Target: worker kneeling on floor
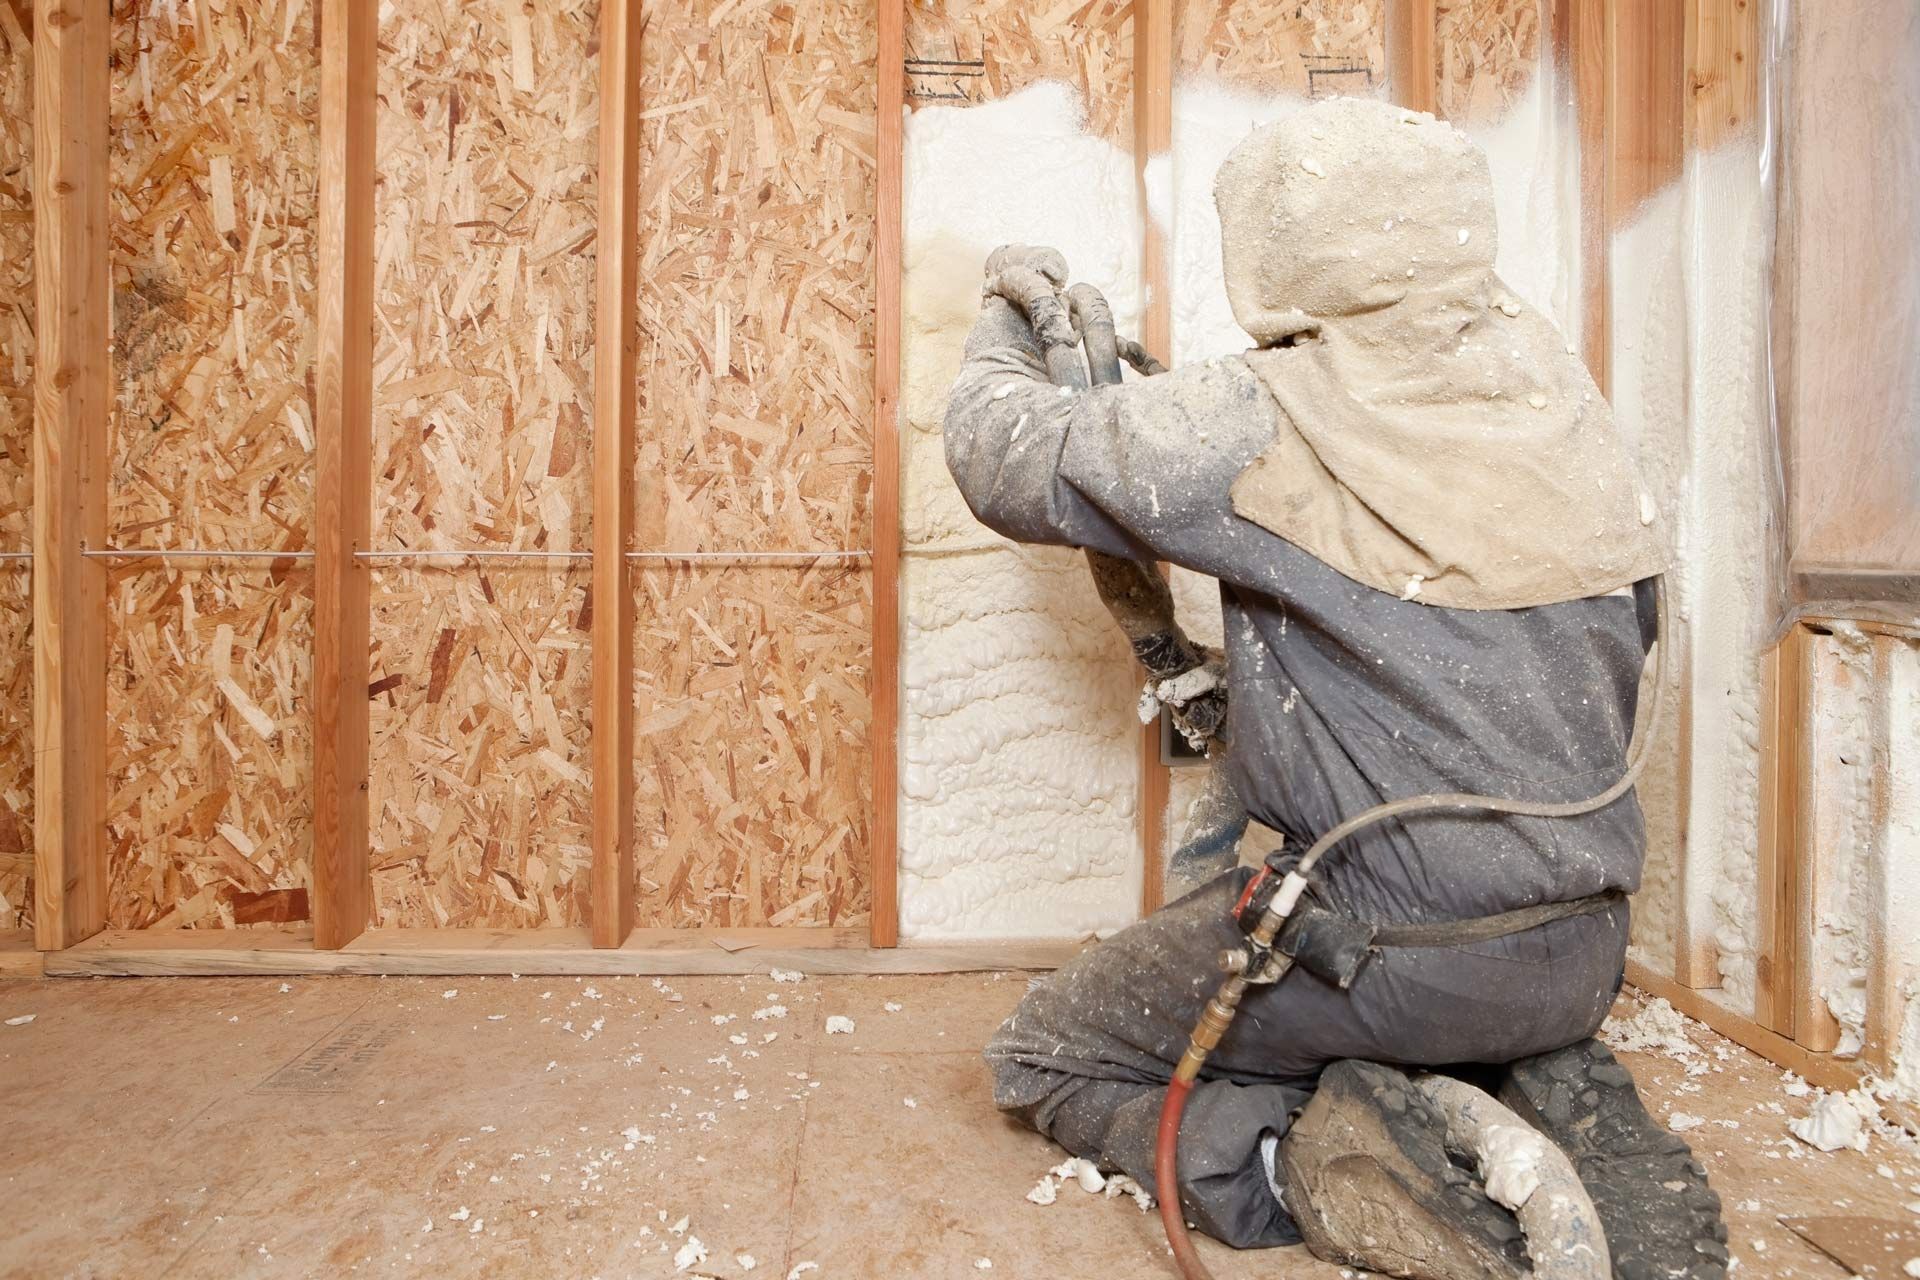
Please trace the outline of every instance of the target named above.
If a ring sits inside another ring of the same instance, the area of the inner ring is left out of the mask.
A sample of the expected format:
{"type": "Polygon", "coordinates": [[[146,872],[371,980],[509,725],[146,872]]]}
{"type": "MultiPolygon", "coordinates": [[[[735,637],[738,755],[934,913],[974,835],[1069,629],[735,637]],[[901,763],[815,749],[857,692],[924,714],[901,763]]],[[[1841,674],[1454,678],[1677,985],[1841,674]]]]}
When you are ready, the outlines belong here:
{"type": "MultiPolygon", "coordinates": [[[[976,516],[1008,537],[1184,566],[1220,580],[1229,696],[1223,765],[1247,812],[1286,839],[1262,869],[1217,864],[1199,887],[1039,982],[987,1046],[997,1103],[1077,1155],[1129,1174],[1165,1200],[1180,1266],[1198,1275],[1184,1223],[1239,1248],[1306,1242],[1320,1256],[1393,1274],[1458,1278],[1535,1274],[1720,1279],[1728,1257],[1717,1198],[1684,1143],[1649,1118],[1627,1073],[1594,1038],[1619,987],[1646,837],[1631,784],[1645,753],[1634,727],[1642,669],[1660,631],[1656,584],[1667,560],[1663,529],[1603,399],[1562,335],[1495,275],[1494,192],[1485,155],[1452,126],[1374,101],[1332,100],[1250,134],[1216,179],[1228,298],[1255,349],[1113,386],[1057,387],[1030,319],[990,282],[944,426],[949,467],[976,516]]],[[[995,253],[995,270],[1035,266],[1061,276],[1057,252],[1012,246],[995,253]]]]}

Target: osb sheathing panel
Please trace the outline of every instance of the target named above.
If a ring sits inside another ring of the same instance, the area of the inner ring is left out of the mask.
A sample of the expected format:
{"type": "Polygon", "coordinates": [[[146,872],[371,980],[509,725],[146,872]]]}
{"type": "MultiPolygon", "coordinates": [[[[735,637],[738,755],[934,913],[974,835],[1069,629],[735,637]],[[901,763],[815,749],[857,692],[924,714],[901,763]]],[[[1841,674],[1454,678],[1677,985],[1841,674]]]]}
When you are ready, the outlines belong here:
{"type": "MultiPolygon", "coordinates": [[[[31,5],[28,0],[0,0],[0,552],[23,552],[30,544],[33,323],[33,229],[30,187],[32,95],[31,5]]],[[[25,561],[0,559],[0,930],[32,926],[32,729],[31,574],[25,561]]]]}
{"type": "Polygon", "coordinates": [[[823,563],[812,569],[646,569],[637,580],[639,683],[636,710],[639,908],[644,923],[655,925],[847,925],[867,914],[869,838],[865,763],[869,719],[870,577],[865,565],[823,563]]]}
{"type": "Polygon", "coordinates": [[[1536,73],[1540,55],[1544,0],[1438,0],[1436,24],[1437,100],[1441,116],[1462,123],[1498,121],[1526,89],[1536,73]]]}
{"type": "MultiPolygon", "coordinates": [[[[110,427],[109,538],[119,547],[309,548],[312,456],[310,385],[318,68],[307,0],[135,0],[116,7],[112,21],[111,188],[115,401],[110,427]]],[[[148,564],[114,571],[109,592],[109,927],[215,926],[306,918],[310,868],[309,671],[311,575],[303,566],[148,564]]]]}
{"type": "MultiPolygon", "coordinates": [[[[643,44],[639,285],[640,344],[635,495],[637,549],[718,551],[865,548],[870,537],[876,36],[871,5],[862,1],[676,0],[651,6],[643,44]]],[[[636,579],[636,868],[640,924],[851,925],[868,913],[869,791],[867,774],[870,578],[865,562],[646,567],[636,579]]]]}
{"type": "Polygon", "coordinates": [[[1385,0],[1292,0],[1277,4],[1269,0],[1184,0],[1175,7],[1175,68],[1180,75],[1205,75],[1253,92],[1314,96],[1369,93],[1382,87],[1385,77],[1385,0]]]}
{"type": "Polygon", "coordinates": [[[307,919],[311,865],[310,735],[306,689],[311,648],[311,570],[287,561],[282,568],[197,569],[117,568],[109,574],[109,612],[114,646],[109,674],[109,853],[111,872],[109,927],[215,927],[307,919]]]}
{"type": "MultiPolygon", "coordinates": [[[[375,290],[374,543],[377,549],[583,550],[591,545],[591,433],[598,108],[596,0],[492,0],[456,5],[401,0],[385,9],[380,40],[375,290]]],[[[588,572],[578,565],[470,561],[438,567],[391,563],[373,568],[371,819],[377,923],[382,926],[529,926],[585,924],[589,837],[588,572]]]]}
{"type": "Polygon", "coordinates": [[[1133,128],[1131,112],[1132,48],[1132,0],[1079,0],[1040,6],[1018,0],[913,0],[908,9],[905,33],[909,106],[932,104],[962,105],[997,100],[1039,80],[1058,80],[1072,84],[1087,111],[1090,130],[1130,151],[1133,128]]]}

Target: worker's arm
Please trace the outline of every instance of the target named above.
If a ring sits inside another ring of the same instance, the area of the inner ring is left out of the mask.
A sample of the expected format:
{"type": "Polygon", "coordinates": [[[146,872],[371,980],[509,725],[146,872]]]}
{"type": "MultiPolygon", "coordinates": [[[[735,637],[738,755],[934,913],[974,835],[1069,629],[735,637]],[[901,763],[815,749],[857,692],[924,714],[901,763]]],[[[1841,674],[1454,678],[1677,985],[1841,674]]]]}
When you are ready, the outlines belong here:
{"type": "Polygon", "coordinates": [[[1228,491],[1235,477],[1273,438],[1277,410],[1270,395],[1240,360],[1223,360],[1125,384],[1063,394],[1047,381],[1038,346],[1023,316],[1000,299],[989,299],[970,337],[964,366],[953,390],[944,430],[948,465],[975,515],[992,529],[1022,541],[1074,545],[1118,555],[1167,560],[1229,581],[1271,587],[1273,535],[1234,515],[1228,491]]]}

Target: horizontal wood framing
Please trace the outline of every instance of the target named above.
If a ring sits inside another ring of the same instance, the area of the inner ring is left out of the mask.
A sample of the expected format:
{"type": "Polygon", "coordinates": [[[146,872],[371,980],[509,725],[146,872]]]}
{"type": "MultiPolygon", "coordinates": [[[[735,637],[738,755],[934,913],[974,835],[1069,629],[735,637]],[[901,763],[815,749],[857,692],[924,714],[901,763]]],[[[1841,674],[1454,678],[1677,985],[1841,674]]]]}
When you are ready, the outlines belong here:
{"type": "Polygon", "coordinates": [[[42,971],[42,955],[35,947],[33,932],[29,929],[0,930],[0,979],[40,975],[42,971]]]}
{"type": "MultiPolygon", "coordinates": [[[[1816,1052],[1764,1028],[1756,1022],[1714,1002],[1710,996],[1655,973],[1631,959],[1626,964],[1626,983],[1646,996],[1664,999],[1682,1014],[1706,1025],[1709,1029],[1802,1078],[1816,1087],[1839,1093],[1861,1087],[1867,1076],[1862,1064],[1816,1052]]],[[[1882,1099],[1882,1110],[1889,1120],[1913,1132],[1920,1132],[1920,1110],[1882,1099]]]]}
{"type": "Polygon", "coordinates": [[[312,974],[421,975],[715,975],[764,973],[777,966],[818,975],[1050,970],[1070,959],[1085,944],[1070,940],[1006,940],[987,943],[911,944],[888,948],[869,947],[866,928],[639,928],[618,948],[594,947],[588,928],[498,929],[370,929],[341,949],[316,949],[309,928],[290,929],[105,931],[82,945],[45,956],[48,976],[230,976],[312,974]]]}

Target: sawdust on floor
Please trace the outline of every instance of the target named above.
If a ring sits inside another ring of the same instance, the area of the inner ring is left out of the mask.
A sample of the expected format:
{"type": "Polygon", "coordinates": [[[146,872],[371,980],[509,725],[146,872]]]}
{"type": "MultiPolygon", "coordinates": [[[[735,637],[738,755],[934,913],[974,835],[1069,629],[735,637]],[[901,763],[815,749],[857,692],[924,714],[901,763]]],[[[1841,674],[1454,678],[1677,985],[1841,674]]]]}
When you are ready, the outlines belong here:
{"type": "MultiPolygon", "coordinates": [[[[1026,1197],[1063,1154],[994,1112],[977,1049],[1026,988],[1023,975],[823,978],[748,978],[176,979],[16,980],[0,983],[0,1073],[11,1105],[0,1152],[0,1276],[146,1277],[360,1275],[651,1277],[963,1277],[991,1273],[1157,1280],[1170,1274],[1157,1220],[1129,1195],[1063,1194],[1042,1207],[1026,1197]],[[854,1031],[827,1033],[828,1019],[851,1019],[854,1031]]],[[[1694,1119],[1687,1132],[1726,1201],[1740,1276],[1837,1278],[1845,1274],[1776,1219],[1841,1213],[1920,1222],[1920,1158],[1903,1134],[1869,1122],[1866,1151],[1818,1152],[1787,1131],[1817,1100],[1806,1087],[1730,1043],[1653,1011],[1625,1055],[1660,1117],[1694,1119]]],[[[1331,1279],[1340,1274],[1297,1249],[1240,1255],[1208,1247],[1218,1277],[1331,1279]]]]}

